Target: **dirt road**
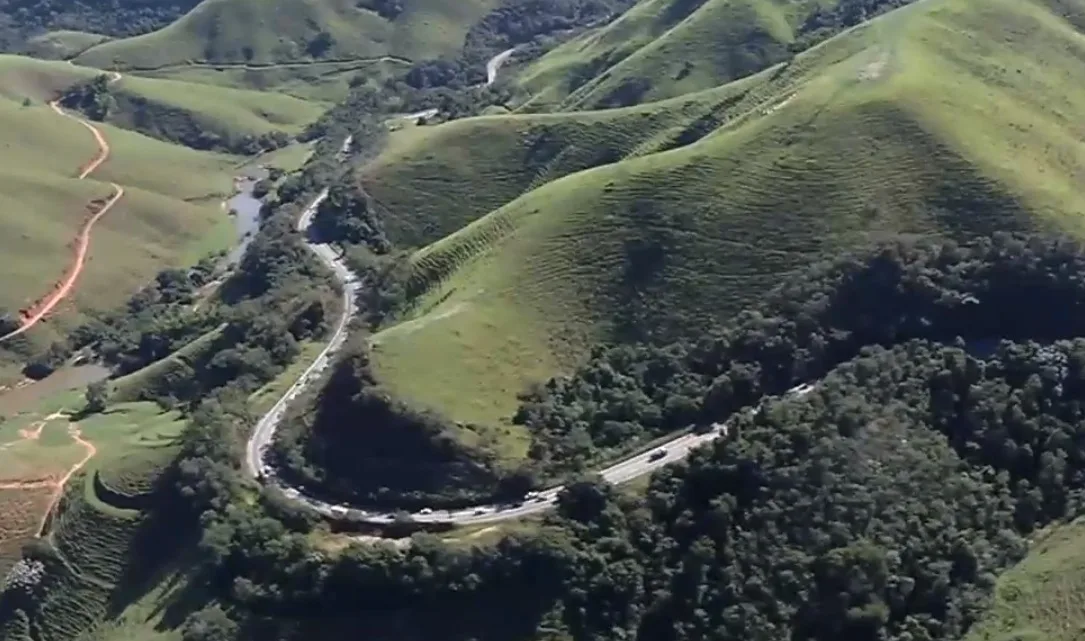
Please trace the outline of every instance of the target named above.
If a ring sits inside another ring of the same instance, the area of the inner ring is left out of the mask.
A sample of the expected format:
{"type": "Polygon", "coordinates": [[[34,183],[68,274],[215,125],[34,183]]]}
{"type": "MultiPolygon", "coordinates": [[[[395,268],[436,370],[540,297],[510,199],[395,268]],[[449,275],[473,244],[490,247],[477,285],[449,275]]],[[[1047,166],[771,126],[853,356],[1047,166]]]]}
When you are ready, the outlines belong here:
{"type": "MultiPolygon", "coordinates": [[[[113,193],[83,224],[77,236],[75,256],[61,281],[55,286],[52,292],[26,310],[22,315],[20,326],[15,330],[0,337],[0,342],[17,336],[27,331],[41,321],[63,301],[70,294],[85,266],[92,233],[94,226],[121,198],[125,193],[123,187],[112,182],[113,193]]],[[[94,137],[98,148],[96,155],[79,170],[78,179],[85,179],[109,158],[110,148],[108,142],[97,127],[87,121],[62,110],[56,100],[48,104],[59,115],[75,120],[89,130],[94,137]]],[[[112,83],[120,79],[119,73],[111,79],[112,83]]]]}

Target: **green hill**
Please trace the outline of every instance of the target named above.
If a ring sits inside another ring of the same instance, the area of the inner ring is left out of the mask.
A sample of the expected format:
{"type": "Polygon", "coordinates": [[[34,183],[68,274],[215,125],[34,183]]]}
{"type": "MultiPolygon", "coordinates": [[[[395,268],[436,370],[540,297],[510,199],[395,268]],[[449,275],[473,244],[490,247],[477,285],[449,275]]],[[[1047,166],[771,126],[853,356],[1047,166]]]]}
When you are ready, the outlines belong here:
{"type": "Polygon", "coordinates": [[[1081,603],[1085,595],[1085,557],[1081,553],[1082,536],[1085,532],[1085,523],[1079,519],[1073,523],[1051,527],[1037,535],[1027,557],[999,578],[992,607],[965,637],[967,641],[1072,641],[1079,638],[1085,625],[1082,615],[1081,603]]]}
{"type": "Polygon", "coordinates": [[[429,1],[404,3],[400,13],[382,8],[382,14],[366,6],[392,6],[396,3],[370,3],[351,0],[275,0],[271,3],[254,0],[206,0],[182,18],[162,29],[145,35],[108,42],[91,48],[76,58],[78,63],[101,68],[148,69],[194,62],[266,64],[308,60],[374,59],[389,56],[414,59],[426,58],[456,51],[461,47],[467,29],[498,3],[494,0],[473,0],[451,3],[429,1]]]}
{"type": "Polygon", "coordinates": [[[111,37],[100,34],[67,30],[57,30],[30,38],[27,43],[27,53],[39,58],[52,59],[67,59],[73,57],[95,45],[108,41],[111,37]]]}
{"type": "Polygon", "coordinates": [[[570,114],[501,115],[464,119],[437,126],[410,127],[394,132],[382,154],[359,170],[358,181],[386,210],[386,229],[394,243],[416,246],[436,241],[527,191],[574,172],[690,143],[737,115],[739,108],[752,100],[767,77],[763,75],[715,89],[637,107],[570,114]]]}
{"type": "Polygon", "coordinates": [[[719,85],[751,74],[791,58],[792,54],[866,16],[903,4],[911,0],[643,0],[613,23],[584,34],[546,54],[522,72],[516,83],[530,96],[524,108],[534,111],[556,107],[563,110],[617,107],[666,98],[719,85]]]}
{"type": "Polygon", "coordinates": [[[59,308],[55,319],[28,334],[31,341],[41,346],[84,319],[87,312],[104,311],[121,303],[165,266],[191,263],[208,250],[224,248],[232,242],[232,222],[223,212],[220,200],[231,192],[234,157],[190,150],[105,124],[100,126],[112,149],[109,159],[85,180],[77,180],[78,169],[97,153],[93,136],[76,121],[60,116],[42,102],[84,71],[71,65],[2,57],[0,61],[0,122],[5,133],[0,144],[4,161],[0,179],[0,229],[4,231],[0,246],[6,258],[0,280],[0,309],[14,311],[45,294],[64,272],[71,258],[71,246],[91,201],[111,195],[110,181],[123,185],[127,193],[95,229],[87,264],[72,298],[59,308]]]}
{"type": "Polygon", "coordinates": [[[510,415],[524,386],[567,367],[598,341],[698,332],[755,299],[786,274],[823,256],[891,234],[952,235],[1040,227],[1083,232],[1081,133],[1077,117],[1085,105],[1079,56],[1085,53],[1085,37],[1066,20],[1082,13],[1085,3],[994,0],[926,0],[836,37],[773,71],[734,108],[735,118],[694,144],[575,173],[529,192],[413,255],[413,289],[426,289],[403,322],[374,336],[376,370],[384,382],[402,396],[442,410],[457,420],[494,422],[510,415]]]}

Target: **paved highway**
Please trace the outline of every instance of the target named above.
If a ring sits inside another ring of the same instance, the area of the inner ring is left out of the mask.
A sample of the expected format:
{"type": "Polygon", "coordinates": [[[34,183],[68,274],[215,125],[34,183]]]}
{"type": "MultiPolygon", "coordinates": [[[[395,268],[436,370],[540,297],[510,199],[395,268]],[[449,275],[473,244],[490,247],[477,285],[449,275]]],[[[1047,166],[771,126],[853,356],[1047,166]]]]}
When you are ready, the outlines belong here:
{"type": "MultiPolygon", "coordinates": [[[[355,298],[359,285],[358,280],[330,245],[313,242],[307,233],[315,212],[329,194],[325,188],[306,208],[296,224],[307,245],[334,274],[342,286],[344,310],[326,346],[276,403],[258,422],[247,445],[245,466],[248,474],[264,483],[279,487],[288,497],[305,504],[330,519],[347,519],[375,524],[390,524],[395,518],[396,512],[364,509],[344,504],[335,504],[305,495],[299,488],[287,486],[266,462],[266,452],[289,404],[327,368],[346,341],[349,324],[357,312],[355,298]]],[[[727,423],[716,423],[703,433],[686,432],[650,450],[616,463],[600,471],[602,478],[611,484],[620,484],[645,475],[668,464],[684,459],[694,449],[727,434],[727,423]]],[[[530,495],[523,502],[506,504],[491,504],[456,510],[440,510],[422,509],[408,515],[415,521],[426,523],[449,523],[459,525],[480,525],[532,515],[553,507],[563,486],[558,485],[530,495]]],[[[812,384],[802,384],[787,391],[784,396],[801,397],[813,390],[812,384]]]]}

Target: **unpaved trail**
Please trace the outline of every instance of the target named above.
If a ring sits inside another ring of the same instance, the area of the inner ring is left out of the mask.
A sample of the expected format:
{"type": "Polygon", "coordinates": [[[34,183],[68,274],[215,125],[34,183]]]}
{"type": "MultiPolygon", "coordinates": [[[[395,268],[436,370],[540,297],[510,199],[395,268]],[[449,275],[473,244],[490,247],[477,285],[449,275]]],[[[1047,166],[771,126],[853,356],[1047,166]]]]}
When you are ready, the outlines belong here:
{"type": "MultiPolygon", "coordinates": [[[[81,227],[76,240],[76,255],[60,284],[43,300],[38,302],[25,312],[18,328],[0,338],[1,342],[19,335],[27,331],[37,324],[70,294],[84,268],[94,225],[124,196],[124,188],[115,183],[110,183],[113,189],[112,196],[89,217],[81,227]]],[[[90,131],[94,137],[98,147],[95,157],[81,168],[78,178],[84,179],[97,169],[110,157],[110,146],[98,128],[86,120],[66,112],[60,108],[58,101],[54,100],[48,104],[57,114],[77,121],[90,131]]],[[[114,74],[109,82],[115,82],[121,78],[120,74],[114,74]]]]}
{"type": "Polygon", "coordinates": [[[91,132],[98,146],[98,150],[95,156],[82,168],[77,178],[84,179],[88,176],[107,160],[111,151],[108,143],[98,128],[85,120],[69,113],[60,108],[58,100],[53,100],[48,104],[57,114],[77,121],[91,132]]]}
{"type": "Polygon", "coordinates": [[[81,431],[77,423],[70,423],[68,431],[73,440],[83,446],[85,450],[85,455],[80,461],[71,466],[64,476],[56,482],[53,494],[50,500],[48,509],[44,511],[36,535],[40,538],[44,533],[51,515],[62,496],[64,488],[69,480],[85,466],[97,453],[97,447],[89,441],[82,438],[81,431]]]}
{"type": "Polygon", "coordinates": [[[68,416],[60,410],[45,417],[41,420],[34,423],[28,428],[20,429],[18,434],[25,440],[38,440],[46,424],[51,421],[65,418],[68,416]]]}

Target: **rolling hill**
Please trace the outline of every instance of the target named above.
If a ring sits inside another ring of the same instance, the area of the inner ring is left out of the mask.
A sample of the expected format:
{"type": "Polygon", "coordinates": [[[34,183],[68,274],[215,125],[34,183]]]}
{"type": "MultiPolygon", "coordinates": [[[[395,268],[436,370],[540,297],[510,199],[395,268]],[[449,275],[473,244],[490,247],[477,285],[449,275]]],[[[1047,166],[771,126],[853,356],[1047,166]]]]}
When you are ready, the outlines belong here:
{"type": "MultiPolygon", "coordinates": [[[[85,269],[72,296],[59,307],[56,321],[34,329],[27,338],[39,348],[84,319],[86,313],[114,308],[165,266],[189,264],[206,252],[227,247],[233,241],[231,220],[222,212],[221,199],[231,192],[234,157],[191,150],[106,124],[99,126],[112,149],[109,158],[85,180],[78,180],[79,168],[97,153],[93,136],[77,121],[59,116],[44,103],[71,82],[94,72],[63,63],[33,61],[7,56],[0,58],[0,117],[5,133],[2,144],[4,163],[0,178],[2,250],[6,258],[0,281],[0,308],[13,312],[44,295],[66,269],[72,255],[72,244],[91,201],[107,198],[113,191],[111,183],[123,184],[126,194],[94,230],[85,269]]],[[[14,348],[25,357],[26,348],[13,343],[6,345],[2,361],[5,377],[20,357],[7,351],[14,348]]],[[[241,113],[244,103],[229,106],[241,113]]]]}
{"type": "Polygon", "coordinates": [[[275,0],[271,3],[254,0],[205,0],[184,16],[163,29],[144,35],[108,42],[88,49],[75,59],[80,64],[109,69],[152,69],[195,62],[234,63],[260,65],[313,60],[376,59],[386,57],[420,59],[458,51],[467,29],[498,3],[494,0],[471,0],[466,2],[446,3],[429,1],[405,4],[400,13],[373,10],[382,3],[357,3],[352,0],[275,0]]]}
{"type": "Polygon", "coordinates": [[[516,82],[529,97],[521,108],[528,110],[553,109],[568,110],[609,108],[657,100],[705,89],[758,72],[773,64],[789,60],[793,54],[873,12],[884,11],[910,0],[876,0],[867,2],[851,0],[643,0],[613,23],[584,34],[546,54],[526,68],[516,82]]]}
{"type": "Polygon", "coordinates": [[[357,173],[362,187],[384,207],[387,232],[394,243],[415,246],[435,241],[530,190],[571,173],[690,143],[737,115],[757,99],[758,91],[765,83],[765,76],[659,102],[629,108],[560,114],[498,115],[458,120],[435,126],[407,127],[393,133],[381,154],[357,173]]]}
{"type": "MultiPolygon", "coordinates": [[[[698,333],[752,301],[789,272],[838,251],[893,234],[946,235],[1042,228],[1078,235],[1085,229],[1080,188],[1085,172],[1078,115],[1085,107],[1080,56],[1085,53],[1081,1],[925,0],[843,33],[765,74],[732,109],[735,116],[695,143],[574,173],[534,189],[414,254],[412,289],[424,291],[401,321],[373,337],[377,373],[396,393],[460,420],[495,423],[510,415],[524,386],[567,368],[597,342],[698,333]]],[[[486,153],[459,149],[465,164],[486,153]]]]}

